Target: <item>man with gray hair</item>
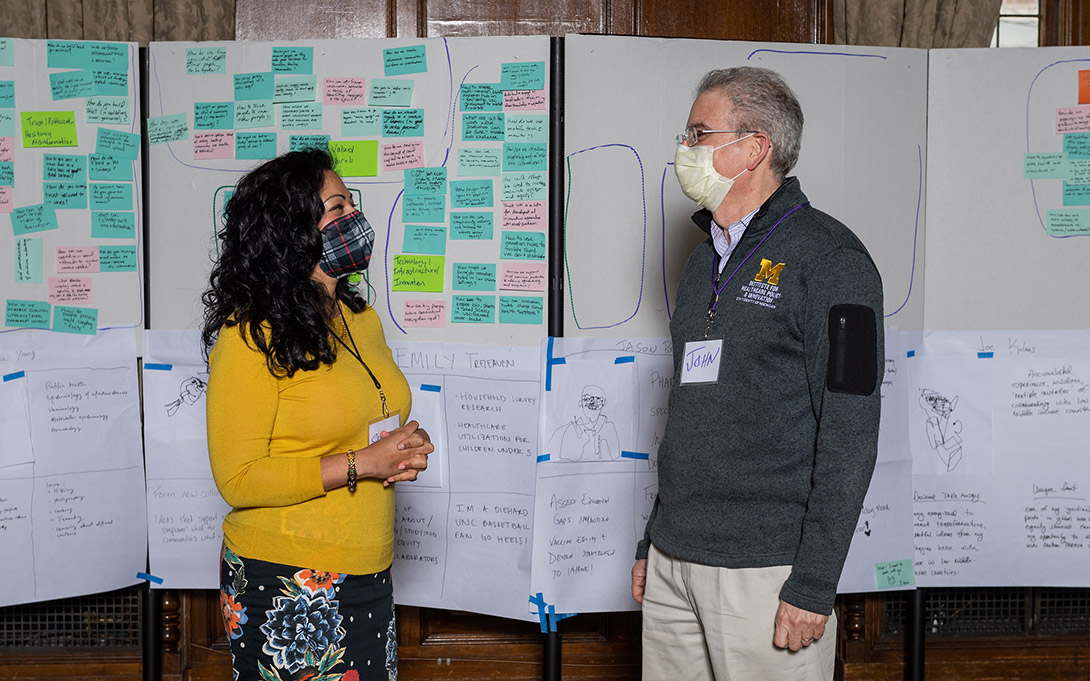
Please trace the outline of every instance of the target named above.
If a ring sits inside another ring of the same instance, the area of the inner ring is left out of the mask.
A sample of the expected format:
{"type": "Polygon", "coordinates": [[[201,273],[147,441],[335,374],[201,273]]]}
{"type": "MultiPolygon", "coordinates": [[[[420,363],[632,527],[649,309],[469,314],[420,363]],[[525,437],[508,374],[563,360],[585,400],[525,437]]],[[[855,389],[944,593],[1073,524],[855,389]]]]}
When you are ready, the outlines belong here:
{"type": "Polygon", "coordinates": [[[677,139],[675,170],[683,192],[703,207],[692,219],[709,237],[693,251],[682,273],[671,323],[675,368],[666,432],[659,449],[659,489],[632,572],[632,596],[643,604],[643,673],[645,679],[831,679],[836,656],[834,601],[839,577],[876,460],[883,350],[881,278],[864,246],[846,226],[811,206],[795,177],[788,177],[799,155],[803,118],[800,104],[782,78],[770,70],[746,67],[712,71],[701,82],[684,131],[677,139]]]}

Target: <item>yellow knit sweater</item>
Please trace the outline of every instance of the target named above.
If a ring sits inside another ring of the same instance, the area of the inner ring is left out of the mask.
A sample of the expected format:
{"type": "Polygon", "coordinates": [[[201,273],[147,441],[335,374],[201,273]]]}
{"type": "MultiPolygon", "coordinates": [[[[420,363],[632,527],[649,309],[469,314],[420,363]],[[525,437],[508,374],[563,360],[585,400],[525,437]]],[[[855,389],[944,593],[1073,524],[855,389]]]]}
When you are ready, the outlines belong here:
{"type": "MultiPolygon", "coordinates": [[[[339,344],[336,362],[313,371],[297,371],[291,379],[271,376],[264,355],[242,340],[239,327],[223,328],[211,352],[207,402],[208,445],[212,471],[220,493],[232,509],[224,520],[225,545],[240,556],[322,571],[353,574],[371,574],[387,568],[392,562],[394,505],[393,487],[383,488],[380,480],[361,480],[354,495],[344,486],[325,493],[321,480],[320,457],[355,448],[358,457],[365,457],[369,423],[382,416],[379,394],[363,366],[339,344]]],[[[356,315],[344,309],[350,331],[363,359],[380,382],[391,412],[399,411],[404,425],[411,405],[410,389],[386,344],[378,316],[371,307],[356,315]]]]}

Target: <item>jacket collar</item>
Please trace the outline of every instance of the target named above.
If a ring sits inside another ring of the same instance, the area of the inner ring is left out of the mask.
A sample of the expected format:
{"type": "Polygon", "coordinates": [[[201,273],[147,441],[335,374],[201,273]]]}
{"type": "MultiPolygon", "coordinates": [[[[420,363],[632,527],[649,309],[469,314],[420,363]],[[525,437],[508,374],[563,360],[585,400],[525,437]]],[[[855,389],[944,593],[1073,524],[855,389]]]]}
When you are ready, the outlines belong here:
{"type": "MultiPolygon", "coordinates": [[[[793,208],[807,201],[806,195],[802,191],[798,179],[794,176],[786,178],[776,191],[758,210],[746,230],[746,234],[759,234],[765,231],[781,217],[793,208]]],[[[691,215],[693,222],[706,234],[710,236],[711,226],[713,222],[712,213],[705,208],[691,215]]]]}

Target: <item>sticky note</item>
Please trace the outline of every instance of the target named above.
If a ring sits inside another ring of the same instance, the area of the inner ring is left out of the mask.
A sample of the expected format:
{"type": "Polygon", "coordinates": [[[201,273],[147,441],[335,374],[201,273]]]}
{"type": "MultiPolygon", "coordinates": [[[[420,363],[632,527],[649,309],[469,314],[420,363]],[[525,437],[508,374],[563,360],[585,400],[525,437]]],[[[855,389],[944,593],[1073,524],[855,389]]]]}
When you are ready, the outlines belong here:
{"type": "Polygon", "coordinates": [[[296,75],[313,73],[313,47],[299,47],[295,46],[287,47],[273,46],[271,57],[271,69],[273,73],[282,74],[292,74],[296,75]]]}
{"type": "Polygon", "coordinates": [[[11,136],[0,136],[0,161],[10,162],[14,162],[15,137],[11,136]]]}
{"type": "Polygon", "coordinates": [[[450,182],[451,209],[487,207],[493,207],[494,201],[493,179],[478,179],[476,180],[459,180],[450,182]]]}
{"type": "Polygon", "coordinates": [[[493,212],[450,212],[450,239],[455,240],[492,240],[494,231],[493,212]]]}
{"type": "Polygon", "coordinates": [[[341,134],[345,137],[379,137],[382,133],[382,110],[377,108],[343,108],[341,112],[341,134]]]}
{"type": "Polygon", "coordinates": [[[1090,70],[1078,70],[1078,105],[1090,104],[1090,70]]]}
{"type": "Polygon", "coordinates": [[[349,140],[347,141],[329,141],[329,151],[334,161],[334,170],[343,177],[373,177],[378,175],[378,140],[349,140]]]}
{"type": "Polygon", "coordinates": [[[65,71],[50,73],[49,77],[51,94],[54,101],[86,97],[95,95],[97,91],[93,73],[89,70],[79,70],[77,71],[65,71]]]}
{"type": "Polygon", "coordinates": [[[447,169],[443,167],[432,167],[428,168],[422,168],[408,169],[404,171],[405,189],[405,194],[445,194],[447,190],[447,169]]]}
{"type": "Polygon", "coordinates": [[[502,178],[501,201],[547,201],[547,173],[533,172],[505,173],[502,178]]]}
{"type": "Polygon", "coordinates": [[[1090,235],[1090,209],[1048,209],[1046,213],[1046,232],[1053,236],[1090,235]]]}
{"type": "Polygon", "coordinates": [[[446,248],[446,228],[441,225],[425,225],[405,224],[402,250],[406,253],[436,255],[444,255],[446,248]]]}
{"type": "Polygon", "coordinates": [[[134,178],[132,161],[101,154],[92,154],[88,155],[89,180],[132,182],[134,178]]]}
{"type": "Polygon", "coordinates": [[[1067,163],[1068,171],[1066,179],[1069,184],[1090,184],[1090,159],[1074,159],[1068,158],[1067,163]]]}
{"type": "Polygon", "coordinates": [[[502,205],[501,219],[502,229],[523,229],[544,231],[547,226],[547,203],[543,201],[504,201],[502,205]]]}
{"type": "Polygon", "coordinates": [[[98,248],[91,246],[79,246],[75,247],[57,247],[55,254],[55,270],[59,273],[85,274],[99,272],[99,253],[98,248]]]}
{"type": "Polygon", "coordinates": [[[915,585],[913,561],[908,559],[875,564],[876,588],[881,589],[915,585]]]}
{"type": "Polygon", "coordinates": [[[304,75],[300,76],[282,76],[275,79],[273,103],[301,102],[315,102],[317,89],[317,77],[312,75],[304,75]]]}
{"type": "Polygon", "coordinates": [[[43,157],[43,181],[79,182],[85,183],[87,179],[87,155],[75,155],[53,154],[45,153],[43,157]]]}
{"type": "Polygon", "coordinates": [[[544,260],[546,256],[546,233],[536,232],[502,231],[501,236],[501,250],[500,255],[501,259],[526,260],[544,260]]]}
{"type": "Polygon", "coordinates": [[[5,307],[5,326],[11,327],[49,329],[50,324],[50,317],[51,307],[49,303],[42,301],[32,301],[7,299],[5,307]]]}
{"type": "Polygon", "coordinates": [[[511,261],[502,263],[499,286],[500,290],[525,291],[535,291],[542,292],[546,290],[547,274],[547,267],[545,263],[525,262],[516,262],[511,261]]]}
{"type": "Polygon", "coordinates": [[[0,108],[9,109],[15,108],[15,85],[14,81],[0,81],[0,108]]]}
{"type": "Polygon", "coordinates": [[[289,138],[289,151],[299,151],[312,148],[328,150],[330,142],[330,135],[291,135],[289,138]]]}
{"type": "Polygon", "coordinates": [[[15,239],[15,283],[43,283],[43,240],[38,238],[25,238],[15,239]]]}
{"type": "Polygon", "coordinates": [[[503,171],[543,171],[547,169],[547,145],[543,143],[516,143],[508,142],[503,145],[503,171]]]}
{"type": "Polygon", "coordinates": [[[186,49],[186,75],[226,74],[226,47],[191,47],[186,49]]]}
{"type": "Polygon", "coordinates": [[[131,211],[104,211],[91,211],[91,237],[96,238],[122,238],[131,239],[136,238],[135,213],[131,211]]]}
{"type": "MultiPolygon", "coordinates": [[[[1023,175],[1025,179],[1062,179],[1068,177],[1070,171],[1066,155],[1062,152],[1048,153],[1025,153],[1024,158],[1023,175]]],[[[1065,139],[1072,136],[1065,134],[1065,139]]]]}
{"type": "Polygon", "coordinates": [[[12,38],[0,38],[0,66],[14,66],[14,46],[12,38]]]}
{"type": "Polygon", "coordinates": [[[86,99],[85,106],[85,119],[88,124],[123,125],[130,125],[130,110],[128,97],[93,96],[86,99]]]}
{"type": "Polygon", "coordinates": [[[426,49],[424,44],[412,46],[389,48],[383,50],[384,75],[389,76],[396,76],[427,72],[426,49]]]}
{"type": "Polygon", "coordinates": [[[124,71],[113,71],[93,70],[92,73],[94,79],[96,94],[104,96],[115,96],[126,97],[129,95],[128,88],[128,74],[124,71]]]}
{"type": "Polygon", "coordinates": [[[320,130],[323,126],[323,104],[316,102],[298,102],[294,103],[287,103],[280,105],[280,128],[285,129],[297,129],[320,130]]]}
{"type": "Polygon", "coordinates": [[[98,310],[93,308],[66,306],[55,306],[53,312],[53,321],[52,330],[56,332],[92,335],[96,334],[98,310]]]}
{"type": "Polygon", "coordinates": [[[451,301],[451,323],[493,323],[495,319],[495,296],[476,296],[454,295],[451,301]]]}
{"type": "Polygon", "coordinates": [[[461,117],[463,141],[503,141],[505,137],[505,114],[501,112],[493,113],[464,113],[461,117]]]}
{"type": "Polygon", "coordinates": [[[458,177],[500,177],[502,164],[502,150],[497,147],[463,147],[458,150],[458,177]]]}
{"type": "Polygon", "coordinates": [[[234,159],[235,140],[233,131],[207,131],[205,132],[194,132],[193,136],[192,149],[194,159],[234,159]]]}
{"type": "Polygon", "coordinates": [[[1056,133],[1061,134],[1079,132],[1090,132],[1090,105],[1085,105],[1076,107],[1060,108],[1056,108],[1056,133]]]}
{"type": "Polygon", "coordinates": [[[194,130],[232,130],[234,126],[234,102],[195,102],[194,107],[194,130]]]}
{"type": "Polygon", "coordinates": [[[542,297],[516,296],[501,296],[499,298],[499,309],[498,322],[502,324],[522,324],[541,325],[543,321],[544,302],[542,297]]]}
{"type": "Polygon", "coordinates": [[[410,141],[385,144],[381,145],[383,171],[387,172],[409,168],[423,167],[425,163],[424,158],[424,141],[410,141]]]}
{"type": "Polygon", "coordinates": [[[129,68],[129,46],[123,43],[109,42],[96,42],[86,43],[87,64],[91,69],[124,72],[129,68]]]}
{"type": "Polygon", "coordinates": [[[0,138],[13,138],[17,135],[16,126],[16,118],[15,111],[0,109],[0,138]]]}
{"type": "Polygon", "coordinates": [[[402,324],[407,327],[439,328],[446,325],[446,301],[432,300],[405,300],[403,306],[402,324]]]}
{"type": "Polygon", "coordinates": [[[9,214],[14,210],[13,187],[6,185],[0,185],[0,214],[9,214]]]}
{"type": "Polygon", "coordinates": [[[23,144],[24,148],[41,147],[71,147],[78,146],[74,112],[25,112],[20,112],[23,144]]]}
{"type": "Polygon", "coordinates": [[[496,263],[464,263],[454,262],[452,266],[452,290],[459,291],[496,291],[496,263]]]}
{"type": "Polygon", "coordinates": [[[341,106],[366,104],[366,83],[364,78],[325,78],[323,82],[324,103],[328,105],[341,106]]]}
{"type": "Polygon", "coordinates": [[[78,69],[87,68],[90,64],[87,49],[87,43],[79,41],[57,40],[48,40],[46,46],[47,68],[78,69]]]}
{"type": "Polygon", "coordinates": [[[43,204],[38,204],[14,209],[10,215],[14,236],[18,237],[33,233],[58,229],[58,225],[53,207],[43,204]]]}
{"type": "Polygon", "coordinates": [[[135,245],[127,245],[107,246],[99,246],[100,272],[128,272],[137,270],[137,253],[135,245]]]}
{"type": "Polygon", "coordinates": [[[414,82],[410,80],[386,79],[372,79],[368,99],[369,106],[398,107],[411,107],[414,82]]]}
{"type": "Polygon", "coordinates": [[[137,160],[140,148],[140,134],[116,130],[110,128],[98,127],[95,153],[113,156],[129,160],[137,160]]]}
{"type": "Polygon", "coordinates": [[[43,203],[57,209],[86,209],[88,205],[87,184],[82,182],[43,182],[43,203]]]}
{"type": "Polygon", "coordinates": [[[256,73],[246,73],[234,74],[233,78],[234,84],[234,101],[273,100],[275,80],[272,72],[258,72],[256,73]]]}
{"type": "Polygon", "coordinates": [[[234,108],[234,128],[238,130],[262,127],[271,127],[275,125],[275,114],[272,100],[249,100],[236,102],[234,108]]]}
{"type": "Polygon", "coordinates": [[[1090,184],[1077,184],[1064,181],[1062,191],[1064,206],[1090,206],[1090,184]]]}
{"type": "Polygon", "coordinates": [[[129,183],[100,183],[92,182],[89,186],[89,210],[114,211],[131,211],[133,207],[133,185],[129,183]]]}
{"type": "Polygon", "coordinates": [[[147,124],[148,144],[155,144],[180,141],[188,139],[189,135],[188,119],[186,113],[180,113],[149,118],[147,124]]]}
{"type": "Polygon", "coordinates": [[[459,110],[463,112],[503,111],[504,107],[504,92],[498,84],[463,83],[460,88],[459,101],[459,110]]]}
{"type": "Polygon", "coordinates": [[[522,111],[545,110],[547,107],[547,98],[544,90],[508,90],[502,92],[503,98],[503,105],[502,107],[504,111],[522,111]]]}
{"type": "Polygon", "coordinates": [[[266,132],[240,132],[235,132],[235,158],[241,160],[254,160],[275,158],[277,154],[276,145],[276,133],[266,132]]]}
{"type": "Polygon", "coordinates": [[[424,109],[391,109],[382,111],[381,115],[382,121],[382,136],[387,137],[424,137],[424,109]]]}
{"type": "Polygon", "coordinates": [[[442,292],[444,279],[444,257],[433,255],[395,255],[391,279],[393,291],[405,291],[442,292]]]}
{"type": "Polygon", "coordinates": [[[88,277],[49,277],[47,282],[48,300],[55,305],[73,303],[92,303],[92,279],[88,277]]]}
{"type": "Polygon", "coordinates": [[[15,175],[14,170],[14,162],[10,161],[0,161],[0,186],[14,186],[14,179],[15,175]]]}
{"type": "Polygon", "coordinates": [[[545,82],[545,64],[542,60],[538,62],[513,62],[501,64],[501,70],[500,87],[504,90],[540,90],[544,88],[545,82]]]}
{"type": "Polygon", "coordinates": [[[509,142],[534,142],[547,143],[549,134],[548,117],[543,115],[505,113],[505,140],[509,142]]]}
{"type": "Polygon", "coordinates": [[[402,219],[403,223],[416,222],[441,223],[446,222],[446,195],[402,195],[402,219]]]}

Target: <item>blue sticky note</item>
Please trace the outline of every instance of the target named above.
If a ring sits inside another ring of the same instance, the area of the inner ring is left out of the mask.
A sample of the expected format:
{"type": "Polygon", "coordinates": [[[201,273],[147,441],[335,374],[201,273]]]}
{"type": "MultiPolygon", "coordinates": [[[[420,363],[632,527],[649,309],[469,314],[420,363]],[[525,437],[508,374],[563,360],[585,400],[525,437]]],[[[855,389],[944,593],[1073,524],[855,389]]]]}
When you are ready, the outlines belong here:
{"type": "Polygon", "coordinates": [[[95,94],[106,96],[128,96],[128,71],[92,70],[96,90],[95,94]]]}
{"type": "Polygon", "coordinates": [[[299,151],[312,148],[328,150],[330,139],[330,135],[317,135],[289,135],[289,151],[299,151]]]}
{"type": "Polygon", "coordinates": [[[16,115],[14,110],[0,110],[0,137],[16,137],[16,115]]]}
{"type": "Polygon", "coordinates": [[[450,212],[450,239],[455,240],[492,240],[494,231],[494,214],[490,212],[450,212]]]}
{"type": "Polygon", "coordinates": [[[194,107],[194,130],[233,130],[235,102],[195,102],[194,107]]]}
{"type": "Polygon", "coordinates": [[[317,78],[313,75],[302,75],[300,76],[282,76],[275,79],[273,103],[299,102],[316,102],[317,78]]]}
{"type": "Polygon", "coordinates": [[[1063,135],[1063,154],[1072,159],[1090,159],[1090,133],[1071,133],[1063,135]]]}
{"type": "Polygon", "coordinates": [[[503,91],[498,84],[464,83],[460,86],[459,105],[459,110],[463,112],[503,111],[503,91]]]}
{"type": "Polygon", "coordinates": [[[465,113],[461,115],[463,141],[503,141],[505,137],[505,114],[501,112],[493,113],[465,113]]]}
{"type": "Polygon", "coordinates": [[[15,108],[15,85],[14,81],[0,81],[0,108],[7,109],[11,109],[15,108]]]}
{"type": "Polygon", "coordinates": [[[140,147],[140,134],[120,131],[109,128],[99,127],[97,132],[96,147],[95,153],[113,156],[121,159],[134,160],[138,158],[140,147]]]}
{"type": "Polygon", "coordinates": [[[479,296],[453,295],[451,303],[451,323],[493,323],[495,319],[495,296],[479,296]]]}
{"type": "Polygon", "coordinates": [[[10,215],[14,236],[18,237],[39,232],[58,229],[58,225],[54,208],[43,203],[14,209],[10,215]]]}
{"type": "MultiPolygon", "coordinates": [[[[43,181],[76,182],[87,183],[87,165],[88,159],[87,155],[45,154],[43,156],[43,181]]],[[[0,184],[5,184],[1,179],[0,184]]]]}
{"type": "Polygon", "coordinates": [[[501,235],[501,250],[500,255],[501,259],[528,260],[544,260],[546,256],[546,235],[542,232],[514,231],[503,231],[501,235]]]}
{"type": "Polygon", "coordinates": [[[406,224],[404,234],[402,249],[405,253],[436,255],[444,255],[446,250],[446,228],[441,225],[424,225],[406,224]]]}
{"type": "Polygon", "coordinates": [[[1046,232],[1052,236],[1090,235],[1090,209],[1048,209],[1046,213],[1046,232]]]}
{"type": "Polygon", "coordinates": [[[226,47],[192,47],[186,48],[186,75],[226,74],[226,47]]]}
{"type": "Polygon", "coordinates": [[[508,142],[503,145],[503,171],[542,171],[547,170],[547,144],[541,143],[516,143],[508,142]]]}
{"type": "Polygon", "coordinates": [[[89,208],[93,211],[133,211],[133,185],[129,183],[100,183],[92,182],[89,186],[89,208]]]}
{"type": "Polygon", "coordinates": [[[323,116],[324,106],[318,102],[295,102],[280,104],[280,129],[289,129],[321,130],[323,126],[323,116]]]}
{"type": "Polygon", "coordinates": [[[502,178],[501,201],[547,201],[548,185],[546,172],[532,171],[529,172],[505,173],[502,178]]]}
{"type": "Polygon", "coordinates": [[[24,237],[15,240],[15,283],[42,283],[44,270],[43,263],[43,240],[39,238],[24,237]]]}
{"type": "Polygon", "coordinates": [[[238,130],[262,127],[271,127],[275,125],[275,112],[273,102],[269,100],[251,100],[236,102],[234,108],[234,128],[238,130]]]}
{"type": "Polygon", "coordinates": [[[12,38],[0,38],[0,66],[14,66],[14,46],[12,38]]]}
{"type": "Polygon", "coordinates": [[[458,150],[458,177],[500,177],[502,165],[502,149],[494,147],[463,147],[458,150]]]}
{"type": "Polygon", "coordinates": [[[549,116],[541,115],[517,114],[510,113],[505,115],[505,140],[509,142],[534,142],[547,143],[549,134],[549,116]]]}
{"type": "Polygon", "coordinates": [[[426,48],[424,44],[412,46],[389,48],[383,50],[384,75],[389,76],[396,76],[427,72],[426,48]]]}
{"type": "Polygon", "coordinates": [[[15,173],[14,172],[14,162],[8,161],[0,161],[0,186],[14,186],[15,173]]]}
{"type": "Polygon", "coordinates": [[[368,103],[371,106],[398,107],[411,107],[414,82],[410,80],[388,79],[381,79],[377,78],[370,81],[368,103]]]}
{"type": "Polygon", "coordinates": [[[341,112],[341,132],[343,137],[379,137],[382,133],[382,110],[377,108],[343,108],[341,112]]]}
{"type": "Polygon", "coordinates": [[[1063,181],[1063,204],[1065,207],[1074,206],[1090,206],[1090,184],[1073,184],[1063,181]]]}
{"type": "Polygon", "coordinates": [[[408,169],[404,170],[405,190],[405,195],[422,194],[447,194],[447,169],[443,167],[408,169]]]}
{"type": "Polygon", "coordinates": [[[90,64],[87,49],[87,43],[80,41],[58,40],[47,40],[46,52],[48,68],[75,69],[81,69],[88,68],[90,64]]]}
{"type": "Polygon", "coordinates": [[[544,88],[545,80],[545,62],[514,62],[501,64],[501,72],[500,87],[504,90],[540,90],[544,88]]]}
{"type": "Polygon", "coordinates": [[[92,96],[96,94],[97,90],[93,72],[89,70],[79,70],[77,71],[66,71],[50,73],[49,77],[52,99],[55,101],[92,96]]]}
{"type": "Polygon", "coordinates": [[[96,238],[122,238],[131,239],[136,238],[135,213],[130,211],[91,211],[91,237],[96,238]]]}
{"type": "Polygon", "coordinates": [[[82,182],[43,182],[43,203],[56,209],[84,209],[88,208],[87,184],[82,182]]]}
{"type": "Polygon", "coordinates": [[[907,586],[915,586],[914,568],[912,559],[905,559],[874,564],[877,589],[883,589],[907,586]]]}
{"type": "Polygon", "coordinates": [[[129,46],[123,43],[111,42],[91,42],[86,44],[87,62],[89,67],[96,70],[102,70],[118,72],[126,72],[129,67],[129,46]]]}
{"type": "Polygon", "coordinates": [[[234,74],[234,101],[265,100],[273,100],[275,80],[273,72],[260,72],[258,73],[246,73],[234,74]]]}
{"type": "Polygon", "coordinates": [[[521,296],[499,296],[499,307],[498,322],[502,324],[524,324],[539,325],[543,323],[544,302],[541,297],[521,296]]]}
{"type": "Polygon", "coordinates": [[[137,270],[137,254],[135,245],[121,245],[117,246],[99,246],[100,272],[128,272],[137,270]]]}
{"type": "Polygon", "coordinates": [[[90,154],[88,158],[89,180],[132,182],[134,178],[132,161],[102,154],[90,154]]]}
{"type": "Polygon", "coordinates": [[[388,109],[381,112],[382,124],[382,136],[387,137],[424,137],[424,109],[388,109]]]}
{"type": "Polygon", "coordinates": [[[442,223],[446,222],[446,195],[403,195],[402,200],[402,222],[406,223],[413,222],[442,223]]]}
{"type": "Polygon", "coordinates": [[[454,262],[452,269],[452,290],[461,291],[496,291],[496,263],[462,263],[454,262]]]}
{"type": "Polygon", "coordinates": [[[1068,157],[1062,152],[1048,153],[1025,153],[1023,163],[1023,178],[1028,179],[1063,179],[1069,177],[1070,171],[1068,157]]]}
{"type": "Polygon", "coordinates": [[[459,180],[450,182],[451,209],[487,207],[494,207],[494,200],[493,179],[479,179],[477,180],[459,180]]]}
{"type": "Polygon", "coordinates": [[[130,113],[128,97],[93,96],[87,98],[85,102],[85,115],[86,123],[91,124],[116,125],[130,125],[130,113]]]}
{"type": "Polygon", "coordinates": [[[5,326],[10,327],[48,329],[50,326],[50,319],[51,307],[48,302],[7,299],[5,309],[5,326]]]}
{"type": "Polygon", "coordinates": [[[94,308],[88,308],[56,305],[53,311],[53,323],[52,328],[53,332],[95,335],[97,331],[97,324],[98,310],[94,308]]]}
{"type": "Polygon", "coordinates": [[[235,136],[235,158],[239,160],[248,160],[271,159],[276,157],[276,133],[256,132],[238,132],[235,136]]]}
{"type": "Polygon", "coordinates": [[[313,47],[282,47],[274,46],[272,50],[271,63],[271,72],[279,74],[290,74],[297,75],[313,73],[313,47]]]}
{"type": "Polygon", "coordinates": [[[189,138],[188,116],[184,113],[174,114],[147,118],[147,135],[149,144],[158,144],[185,140],[189,138]]]}

